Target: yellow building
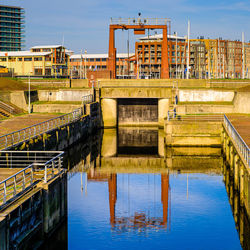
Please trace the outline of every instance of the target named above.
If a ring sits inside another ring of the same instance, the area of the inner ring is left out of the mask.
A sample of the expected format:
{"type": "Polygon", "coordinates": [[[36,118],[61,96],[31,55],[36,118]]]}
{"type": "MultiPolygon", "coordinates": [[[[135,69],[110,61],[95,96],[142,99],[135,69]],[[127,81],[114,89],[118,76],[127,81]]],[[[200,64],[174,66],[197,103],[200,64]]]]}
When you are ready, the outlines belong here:
{"type": "Polygon", "coordinates": [[[7,68],[16,76],[25,76],[30,75],[34,76],[59,77],[64,77],[68,76],[68,64],[69,56],[66,52],[66,49],[61,45],[54,45],[52,46],[36,46],[31,48],[30,51],[6,52],[0,52],[0,66],[3,66],[7,68]]]}

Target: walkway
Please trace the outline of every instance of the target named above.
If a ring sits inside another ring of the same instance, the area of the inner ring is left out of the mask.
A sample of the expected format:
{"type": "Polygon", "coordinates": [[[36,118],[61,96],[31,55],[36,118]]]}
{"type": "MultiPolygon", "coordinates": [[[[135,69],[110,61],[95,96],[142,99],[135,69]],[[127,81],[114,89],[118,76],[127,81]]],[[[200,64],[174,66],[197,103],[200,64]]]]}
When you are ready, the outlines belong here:
{"type": "Polygon", "coordinates": [[[19,116],[4,120],[0,120],[0,136],[3,135],[22,129],[36,124],[50,119],[55,117],[59,115],[53,114],[32,114],[28,115],[29,114],[25,115],[19,116]]]}
{"type": "Polygon", "coordinates": [[[238,114],[240,115],[234,114],[229,114],[228,117],[235,128],[245,142],[248,146],[250,149],[250,115],[244,115],[238,114]]]}
{"type": "Polygon", "coordinates": [[[4,180],[18,172],[23,168],[0,168],[0,182],[4,180]]]}

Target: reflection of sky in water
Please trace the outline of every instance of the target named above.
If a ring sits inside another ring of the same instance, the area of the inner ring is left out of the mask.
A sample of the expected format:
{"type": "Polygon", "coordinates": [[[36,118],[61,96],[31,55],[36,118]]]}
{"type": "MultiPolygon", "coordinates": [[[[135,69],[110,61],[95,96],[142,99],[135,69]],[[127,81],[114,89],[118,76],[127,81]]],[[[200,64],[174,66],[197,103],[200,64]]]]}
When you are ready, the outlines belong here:
{"type": "MultiPolygon", "coordinates": [[[[222,180],[222,176],[214,176],[202,174],[188,174],[188,181],[186,174],[170,174],[171,199],[169,203],[172,207],[169,211],[168,223],[170,223],[170,229],[149,229],[144,232],[140,232],[137,230],[128,230],[123,233],[115,230],[111,230],[109,210],[109,203],[108,182],[88,182],[87,189],[87,196],[84,190],[81,194],[80,182],[80,174],[77,174],[69,180],[68,193],[68,205],[69,209],[68,218],[68,239],[69,249],[185,249],[241,249],[239,240],[224,184],[222,180]]],[[[153,217],[162,218],[161,187],[161,174],[117,174],[117,190],[116,213],[117,218],[130,216],[139,213],[144,213],[153,217]]],[[[85,180],[85,174],[82,179],[85,180]]]]}

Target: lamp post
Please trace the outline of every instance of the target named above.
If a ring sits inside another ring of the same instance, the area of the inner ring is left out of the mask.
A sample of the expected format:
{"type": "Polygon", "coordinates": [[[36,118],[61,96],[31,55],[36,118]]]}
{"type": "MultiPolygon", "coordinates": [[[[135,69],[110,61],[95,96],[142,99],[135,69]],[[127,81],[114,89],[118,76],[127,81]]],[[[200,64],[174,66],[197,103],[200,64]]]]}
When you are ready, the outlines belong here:
{"type": "Polygon", "coordinates": [[[84,69],[85,76],[85,80],[87,77],[87,73],[86,60],[87,55],[87,51],[86,48],[84,52],[85,56],[84,64],[85,70],[84,69]]]}
{"type": "Polygon", "coordinates": [[[29,90],[28,103],[28,113],[30,114],[31,113],[31,109],[30,105],[31,101],[30,94],[30,83],[31,85],[30,81],[30,77],[32,72],[30,72],[29,75],[29,82],[28,80],[29,90]]]}

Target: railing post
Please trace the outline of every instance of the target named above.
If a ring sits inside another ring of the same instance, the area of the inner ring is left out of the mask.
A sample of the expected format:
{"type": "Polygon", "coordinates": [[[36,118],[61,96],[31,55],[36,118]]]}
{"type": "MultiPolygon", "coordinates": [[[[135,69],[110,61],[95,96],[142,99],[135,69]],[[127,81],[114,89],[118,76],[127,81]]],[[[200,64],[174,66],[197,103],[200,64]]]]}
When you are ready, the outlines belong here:
{"type": "Polygon", "coordinates": [[[25,188],[25,171],[23,171],[23,191],[25,188]]]}
{"type": "Polygon", "coordinates": [[[61,157],[59,157],[58,166],[58,170],[60,174],[61,171],[61,166],[62,162],[61,161],[61,157]]]}
{"type": "Polygon", "coordinates": [[[16,176],[14,176],[14,195],[16,195],[16,176]]]}
{"type": "Polygon", "coordinates": [[[52,179],[54,176],[54,172],[55,164],[53,159],[52,164],[52,179]]]}
{"type": "Polygon", "coordinates": [[[44,183],[47,183],[47,165],[45,165],[44,176],[44,183]]]}
{"type": "Polygon", "coordinates": [[[6,203],[7,192],[6,187],[6,182],[4,182],[4,203],[6,203]]]}
{"type": "Polygon", "coordinates": [[[34,174],[33,165],[31,167],[31,185],[33,182],[34,174]]]}

